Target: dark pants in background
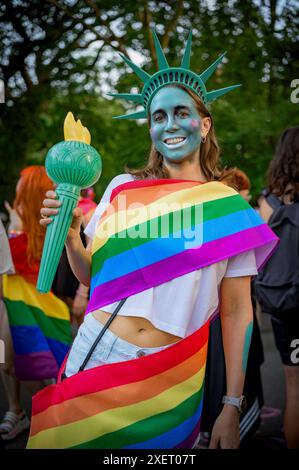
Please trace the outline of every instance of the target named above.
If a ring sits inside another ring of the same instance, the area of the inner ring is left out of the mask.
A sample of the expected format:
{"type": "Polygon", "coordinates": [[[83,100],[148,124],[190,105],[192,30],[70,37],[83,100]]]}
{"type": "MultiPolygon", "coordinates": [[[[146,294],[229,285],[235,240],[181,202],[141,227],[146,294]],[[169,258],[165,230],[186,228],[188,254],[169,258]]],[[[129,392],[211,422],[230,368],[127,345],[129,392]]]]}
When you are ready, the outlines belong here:
{"type": "MultiPolygon", "coordinates": [[[[201,431],[211,433],[214,423],[222,409],[222,398],[226,391],[226,379],[225,362],[222,338],[220,315],[211,322],[205,382],[204,396],[201,427],[201,431]]],[[[260,332],[255,313],[254,318],[252,337],[249,353],[246,374],[244,388],[244,394],[247,400],[247,410],[240,418],[240,430],[241,446],[244,446],[257,430],[260,424],[260,411],[264,403],[261,379],[260,367],[264,360],[263,349],[260,332]]]]}

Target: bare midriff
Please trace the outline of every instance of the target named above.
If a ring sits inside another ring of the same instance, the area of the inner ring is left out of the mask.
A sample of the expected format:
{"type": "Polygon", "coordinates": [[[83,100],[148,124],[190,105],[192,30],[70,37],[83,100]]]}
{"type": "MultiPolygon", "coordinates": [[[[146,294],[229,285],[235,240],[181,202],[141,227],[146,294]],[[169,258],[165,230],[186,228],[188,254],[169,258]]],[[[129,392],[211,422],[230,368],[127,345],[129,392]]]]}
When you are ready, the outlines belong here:
{"type": "MultiPolygon", "coordinates": [[[[128,342],[144,348],[159,347],[174,343],[181,339],[181,337],[176,336],[158,329],[148,320],[142,317],[117,315],[111,324],[109,328],[110,331],[122,339],[128,342]]],[[[100,323],[105,324],[112,314],[101,310],[97,310],[91,313],[100,323]]]]}

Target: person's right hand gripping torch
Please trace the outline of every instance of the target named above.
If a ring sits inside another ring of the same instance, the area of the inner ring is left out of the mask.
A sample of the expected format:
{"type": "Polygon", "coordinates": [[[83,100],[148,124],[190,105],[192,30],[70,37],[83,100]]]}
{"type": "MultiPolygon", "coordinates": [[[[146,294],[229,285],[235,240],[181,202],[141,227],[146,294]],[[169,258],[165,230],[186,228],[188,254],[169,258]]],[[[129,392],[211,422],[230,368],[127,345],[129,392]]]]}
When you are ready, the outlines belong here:
{"type": "Polygon", "coordinates": [[[72,113],[68,112],[64,124],[64,134],[65,140],[54,145],[47,153],[45,165],[48,176],[57,184],[56,192],[62,204],[58,214],[53,216],[53,221],[47,228],[40,267],[37,284],[38,291],[42,293],[47,293],[51,288],[65,242],[73,217],[73,210],[77,205],[80,195],[80,190],[93,185],[99,179],[102,169],[102,162],[100,154],[90,144],[91,138],[88,129],[82,126],[80,119],[76,122],[72,113]]]}

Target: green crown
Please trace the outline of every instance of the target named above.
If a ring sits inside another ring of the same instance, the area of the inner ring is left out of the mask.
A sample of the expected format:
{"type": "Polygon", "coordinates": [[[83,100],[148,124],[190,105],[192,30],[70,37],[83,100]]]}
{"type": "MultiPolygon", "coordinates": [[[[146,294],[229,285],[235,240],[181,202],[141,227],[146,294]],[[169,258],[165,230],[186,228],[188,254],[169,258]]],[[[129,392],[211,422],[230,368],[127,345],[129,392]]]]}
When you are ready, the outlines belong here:
{"type": "Polygon", "coordinates": [[[207,92],[205,83],[221,62],[226,53],[224,53],[203,72],[199,75],[190,70],[190,61],[192,37],[192,32],[190,31],[180,67],[169,67],[167,60],[165,56],[158,38],[156,32],[152,30],[157,57],[159,70],[154,75],[150,75],[123,55],[119,54],[123,59],[143,82],[144,84],[141,94],[119,93],[108,93],[108,95],[143,105],[144,110],[124,115],[114,117],[120,119],[135,119],[146,118],[151,101],[158,90],[168,85],[173,84],[183,85],[190,89],[198,95],[205,105],[215,100],[219,97],[242,85],[239,84],[207,92]]]}

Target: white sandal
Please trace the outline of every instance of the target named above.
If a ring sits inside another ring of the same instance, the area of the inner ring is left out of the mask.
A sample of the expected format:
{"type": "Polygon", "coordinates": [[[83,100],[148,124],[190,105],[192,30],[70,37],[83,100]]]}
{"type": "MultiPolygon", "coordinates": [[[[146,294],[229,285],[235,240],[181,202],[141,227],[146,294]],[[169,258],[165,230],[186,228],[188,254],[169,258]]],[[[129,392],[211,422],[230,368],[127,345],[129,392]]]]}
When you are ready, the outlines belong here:
{"type": "Polygon", "coordinates": [[[0,424],[0,435],[3,440],[10,440],[16,437],[22,432],[26,430],[30,427],[30,422],[24,410],[23,410],[18,414],[11,411],[6,412],[0,424]]]}

